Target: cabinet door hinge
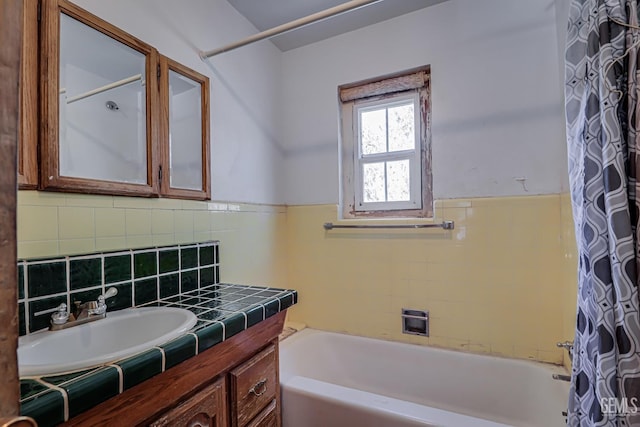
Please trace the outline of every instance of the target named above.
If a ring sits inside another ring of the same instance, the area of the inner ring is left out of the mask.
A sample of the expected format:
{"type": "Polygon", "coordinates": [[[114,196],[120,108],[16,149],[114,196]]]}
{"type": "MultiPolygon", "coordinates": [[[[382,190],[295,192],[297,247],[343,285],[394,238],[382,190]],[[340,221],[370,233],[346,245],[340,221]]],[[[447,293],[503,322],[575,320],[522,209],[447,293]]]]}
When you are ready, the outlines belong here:
{"type": "Polygon", "coordinates": [[[158,174],[159,184],[161,187],[162,185],[163,173],[162,166],[159,166],[158,174]]]}
{"type": "Polygon", "coordinates": [[[156,78],[157,88],[159,92],[161,89],[160,77],[161,75],[161,67],[159,63],[157,65],[157,80],[156,78]]]}

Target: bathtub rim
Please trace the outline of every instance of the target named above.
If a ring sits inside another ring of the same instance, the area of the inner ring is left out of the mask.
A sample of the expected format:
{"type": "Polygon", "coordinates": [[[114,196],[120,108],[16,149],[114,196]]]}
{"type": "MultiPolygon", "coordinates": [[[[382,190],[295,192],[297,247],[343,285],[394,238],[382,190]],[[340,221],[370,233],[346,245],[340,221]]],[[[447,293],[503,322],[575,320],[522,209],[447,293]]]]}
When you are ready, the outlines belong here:
{"type": "Polygon", "coordinates": [[[558,374],[571,375],[571,372],[562,364],[557,364],[541,361],[511,357],[503,355],[487,353],[481,353],[446,347],[442,347],[435,345],[411,343],[381,338],[375,338],[352,334],[305,327],[305,328],[295,332],[279,342],[280,352],[297,342],[311,335],[324,334],[344,336],[358,340],[371,341],[377,341],[388,344],[401,346],[407,348],[423,348],[427,350],[442,354],[451,352],[487,359],[499,359],[525,366],[543,368],[547,370],[552,374],[558,374]]]}

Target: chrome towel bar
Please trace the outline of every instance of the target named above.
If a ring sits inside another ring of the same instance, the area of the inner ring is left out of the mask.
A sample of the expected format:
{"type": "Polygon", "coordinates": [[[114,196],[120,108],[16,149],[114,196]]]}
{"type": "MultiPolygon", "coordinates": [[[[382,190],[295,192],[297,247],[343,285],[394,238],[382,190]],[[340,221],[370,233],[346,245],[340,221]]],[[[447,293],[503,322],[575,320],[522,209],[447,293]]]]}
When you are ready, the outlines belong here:
{"type": "Polygon", "coordinates": [[[426,224],[392,224],[386,225],[382,224],[370,225],[340,225],[331,223],[331,222],[323,224],[324,230],[341,229],[409,229],[432,228],[441,228],[447,230],[454,230],[454,221],[443,221],[442,223],[426,224]]]}

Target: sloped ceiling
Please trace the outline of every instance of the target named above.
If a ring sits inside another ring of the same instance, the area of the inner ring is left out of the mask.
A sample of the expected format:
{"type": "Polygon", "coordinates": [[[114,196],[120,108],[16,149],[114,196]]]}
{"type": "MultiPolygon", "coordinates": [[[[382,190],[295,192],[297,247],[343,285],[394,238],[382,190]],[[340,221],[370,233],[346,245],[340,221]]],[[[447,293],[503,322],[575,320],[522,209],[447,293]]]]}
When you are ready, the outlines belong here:
{"type": "MultiPolygon", "coordinates": [[[[272,38],[271,41],[282,51],[290,50],[360,28],[443,2],[448,0],[384,0],[379,2],[342,14],[272,38]]],[[[250,21],[258,30],[263,31],[305,16],[348,2],[344,0],[228,0],[230,4],[250,21]]]]}

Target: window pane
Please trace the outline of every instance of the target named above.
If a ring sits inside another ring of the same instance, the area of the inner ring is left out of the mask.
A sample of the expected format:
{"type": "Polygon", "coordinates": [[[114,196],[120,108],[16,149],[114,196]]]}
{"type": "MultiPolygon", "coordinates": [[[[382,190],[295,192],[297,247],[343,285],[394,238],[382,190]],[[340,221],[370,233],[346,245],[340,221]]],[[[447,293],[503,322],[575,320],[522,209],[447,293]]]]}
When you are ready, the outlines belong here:
{"type": "Polygon", "coordinates": [[[363,155],[382,153],[386,152],[386,116],[385,118],[386,109],[362,112],[360,114],[361,138],[361,151],[363,155]]]}
{"type": "Polygon", "coordinates": [[[59,112],[59,156],[61,176],[85,178],[143,184],[147,183],[146,88],[144,80],[146,65],[145,55],[64,14],[60,14],[60,54],[59,83],[60,87],[59,112]]]}
{"type": "Polygon", "coordinates": [[[399,161],[393,161],[387,162],[387,201],[410,201],[410,164],[409,160],[401,160],[399,161]]]}
{"type": "Polygon", "coordinates": [[[367,203],[372,202],[385,202],[385,165],[384,161],[379,163],[369,163],[363,165],[363,201],[367,203]]]}
{"type": "Polygon", "coordinates": [[[414,149],[415,145],[414,118],[414,105],[412,104],[388,108],[389,145],[389,152],[414,149]]]}
{"type": "Polygon", "coordinates": [[[202,129],[201,84],[170,69],[169,76],[170,152],[170,187],[175,188],[198,190],[202,190],[202,129]]]}

